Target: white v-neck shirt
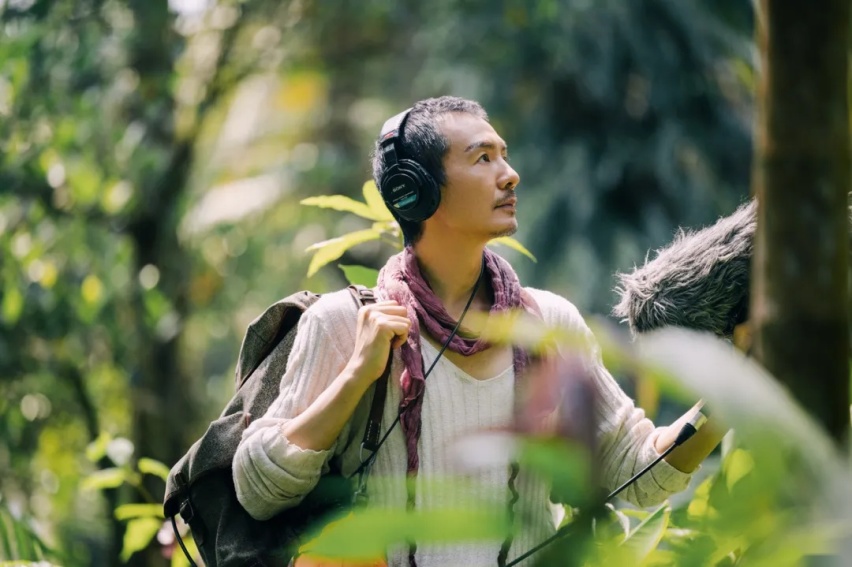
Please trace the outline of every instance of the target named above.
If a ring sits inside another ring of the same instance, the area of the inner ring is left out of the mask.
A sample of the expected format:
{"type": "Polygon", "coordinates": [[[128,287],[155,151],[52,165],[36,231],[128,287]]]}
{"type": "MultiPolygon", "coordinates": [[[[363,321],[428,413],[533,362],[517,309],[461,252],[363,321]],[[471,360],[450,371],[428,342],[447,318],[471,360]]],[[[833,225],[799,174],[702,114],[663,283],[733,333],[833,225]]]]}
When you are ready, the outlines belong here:
{"type": "MultiPolygon", "coordinates": [[[[325,295],[303,315],[287,368],[282,378],[280,395],[264,416],[249,425],[234,459],[234,478],[239,500],[249,513],[260,520],[297,505],[334,461],[345,476],[351,475],[360,463],[360,444],[371,396],[365,396],[332,448],[326,451],[305,450],[289,442],[280,431],[283,424],[309,406],[345,366],[354,350],[357,310],[348,289],[325,295]]],[[[469,451],[471,435],[508,429],[513,420],[515,388],[512,366],[489,379],[475,379],[443,356],[427,379],[422,410],[422,429],[418,449],[420,464],[416,485],[416,510],[425,510],[493,505],[496,510],[505,511],[509,497],[509,462],[487,462],[474,466],[463,456],[469,451]]],[[[622,391],[594,353],[592,371],[598,396],[598,441],[603,486],[613,489],[658,456],[653,444],[659,431],[622,391]]],[[[556,531],[548,486],[521,470],[515,484],[519,497],[514,509],[516,517],[525,517],[524,528],[513,540],[508,560],[520,555],[556,531]]],[[[401,426],[397,426],[378,453],[369,481],[370,505],[405,510],[407,500],[406,484],[407,455],[401,426]]],[[[419,567],[462,565],[469,567],[495,565],[502,540],[446,545],[417,544],[416,560],[419,567]]],[[[690,477],[663,461],[621,495],[639,506],[649,506],[686,487],[690,477]]],[[[537,303],[546,324],[592,336],[576,308],[569,301],[549,292],[526,288],[537,303]]],[[[383,431],[395,420],[398,411],[402,362],[396,351],[383,416],[383,431]]],[[[388,550],[388,562],[391,567],[408,567],[406,544],[388,550]]],[[[421,349],[425,368],[429,368],[438,350],[421,336],[421,349]]]]}

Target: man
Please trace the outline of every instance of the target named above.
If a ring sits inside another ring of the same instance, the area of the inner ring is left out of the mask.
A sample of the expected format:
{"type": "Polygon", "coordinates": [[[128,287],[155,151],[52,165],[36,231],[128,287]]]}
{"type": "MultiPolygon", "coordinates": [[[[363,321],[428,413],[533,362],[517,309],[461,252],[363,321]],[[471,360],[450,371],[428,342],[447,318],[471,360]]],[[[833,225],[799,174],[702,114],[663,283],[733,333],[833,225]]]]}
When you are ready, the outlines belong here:
{"type": "MultiPolygon", "coordinates": [[[[390,566],[504,565],[555,532],[546,486],[511,466],[487,466],[464,473],[465,491],[440,490],[433,480],[460,476],[447,452],[454,441],[469,433],[511,425],[516,376],[522,376],[528,358],[521,350],[488,345],[476,339],[476,330],[464,327],[456,337],[450,330],[466,310],[486,314],[521,307],[552,325],[591,336],[581,316],[570,302],[549,292],[521,287],[509,264],[485,248],[489,239],[515,233],[518,175],[508,162],[506,145],[490,124],[480,104],[451,96],[418,102],[398,124],[379,139],[373,165],[374,177],[405,235],[406,250],[390,259],[381,272],[378,289],[379,303],[356,310],[348,291],[327,294],[303,316],[278,398],[264,417],[249,425],[234,459],[234,478],[240,502],[252,516],[262,520],[299,503],[334,460],[346,476],[359,466],[359,443],[368,404],[361,399],[384,369],[390,349],[395,349],[383,423],[387,427],[402,409],[401,422],[378,452],[370,480],[371,506],[423,509],[489,503],[502,507],[516,492],[519,498],[509,508],[527,519],[528,527],[511,540],[448,546],[403,544],[387,553],[390,566]],[[429,207],[429,185],[434,184],[434,204],[419,223],[409,207],[429,207]],[[416,179],[416,191],[400,171],[403,167],[416,179]],[[426,386],[424,373],[438,359],[426,386]],[[449,348],[439,360],[439,351],[446,342],[449,348]]],[[[615,488],[670,446],[689,413],[670,428],[653,428],[595,357],[592,373],[600,402],[598,439],[604,486],[615,488]]],[[[686,487],[690,473],[718,443],[718,434],[701,431],[623,494],[639,506],[651,505],[686,487]]]]}

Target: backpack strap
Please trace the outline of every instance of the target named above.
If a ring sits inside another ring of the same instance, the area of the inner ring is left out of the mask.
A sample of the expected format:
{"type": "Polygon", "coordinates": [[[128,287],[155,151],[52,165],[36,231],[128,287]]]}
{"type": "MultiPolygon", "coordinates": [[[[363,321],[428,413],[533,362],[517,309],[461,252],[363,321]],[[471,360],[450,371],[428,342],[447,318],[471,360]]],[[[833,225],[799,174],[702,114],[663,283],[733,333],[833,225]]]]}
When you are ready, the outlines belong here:
{"type": "MultiPolygon", "coordinates": [[[[382,417],[387,393],[387,389],[393,355],[393,350],[390,350],[385,370],[375,383],[374,394],[361,447],[370,451],[375,452],[378,448],[382,417]]],[[[350,285],[349,289],[359,306],[371,304],[377,302],[373,290],[360,285],[350,285]]]]}

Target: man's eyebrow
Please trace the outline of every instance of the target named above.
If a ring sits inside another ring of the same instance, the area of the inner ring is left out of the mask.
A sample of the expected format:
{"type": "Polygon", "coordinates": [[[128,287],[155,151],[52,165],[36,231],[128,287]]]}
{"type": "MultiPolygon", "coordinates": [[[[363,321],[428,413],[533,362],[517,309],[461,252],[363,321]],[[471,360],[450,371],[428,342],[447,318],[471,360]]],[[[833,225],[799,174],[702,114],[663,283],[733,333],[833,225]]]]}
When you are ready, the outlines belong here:
{"type": "MultiPolygon", "coordinates": [[[[494,150],[499,146],[492,141],[486,140],[480,140],[472,143],[465,148],[464,153],[467,153],[473,150],[480,149],[485,149],[494,150]]],[[[507,152],[507,147],[504,143],[500,143],[499,147],[502,152],[507,152]]]]}

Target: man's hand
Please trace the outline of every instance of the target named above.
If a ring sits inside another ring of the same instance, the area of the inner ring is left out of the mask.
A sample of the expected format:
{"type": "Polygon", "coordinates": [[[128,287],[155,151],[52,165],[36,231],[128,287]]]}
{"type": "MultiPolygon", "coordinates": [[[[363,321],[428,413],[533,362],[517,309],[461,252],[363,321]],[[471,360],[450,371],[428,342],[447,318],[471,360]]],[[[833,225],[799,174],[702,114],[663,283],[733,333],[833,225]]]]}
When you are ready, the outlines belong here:
{"type": "Polygon", "coordinates": [[[390,300],[379,302],[362,307],[358,314],[355,349],[349,363],[351,375],[360,381],[370,384],[380,377],[386,367],[390,349],[402,346],[408,338],[411,323],[407,315],[407,310],[395,301],[390,300]]]}
{"type": "Polygon", "coordinates": [[[391,348],[398,348],[408,339],[410,324],[406,309],[394,301],[383,301],[362,307],[359,311],[356,332],[355,348],[349,362],[341,373],[306,409],[282,425],[281,432],[291,443],[305,450],[321,451],[330,449],[341,432],[346,422],[350,419],[368,387],[380,377],[386,366],[391,348]]]}

